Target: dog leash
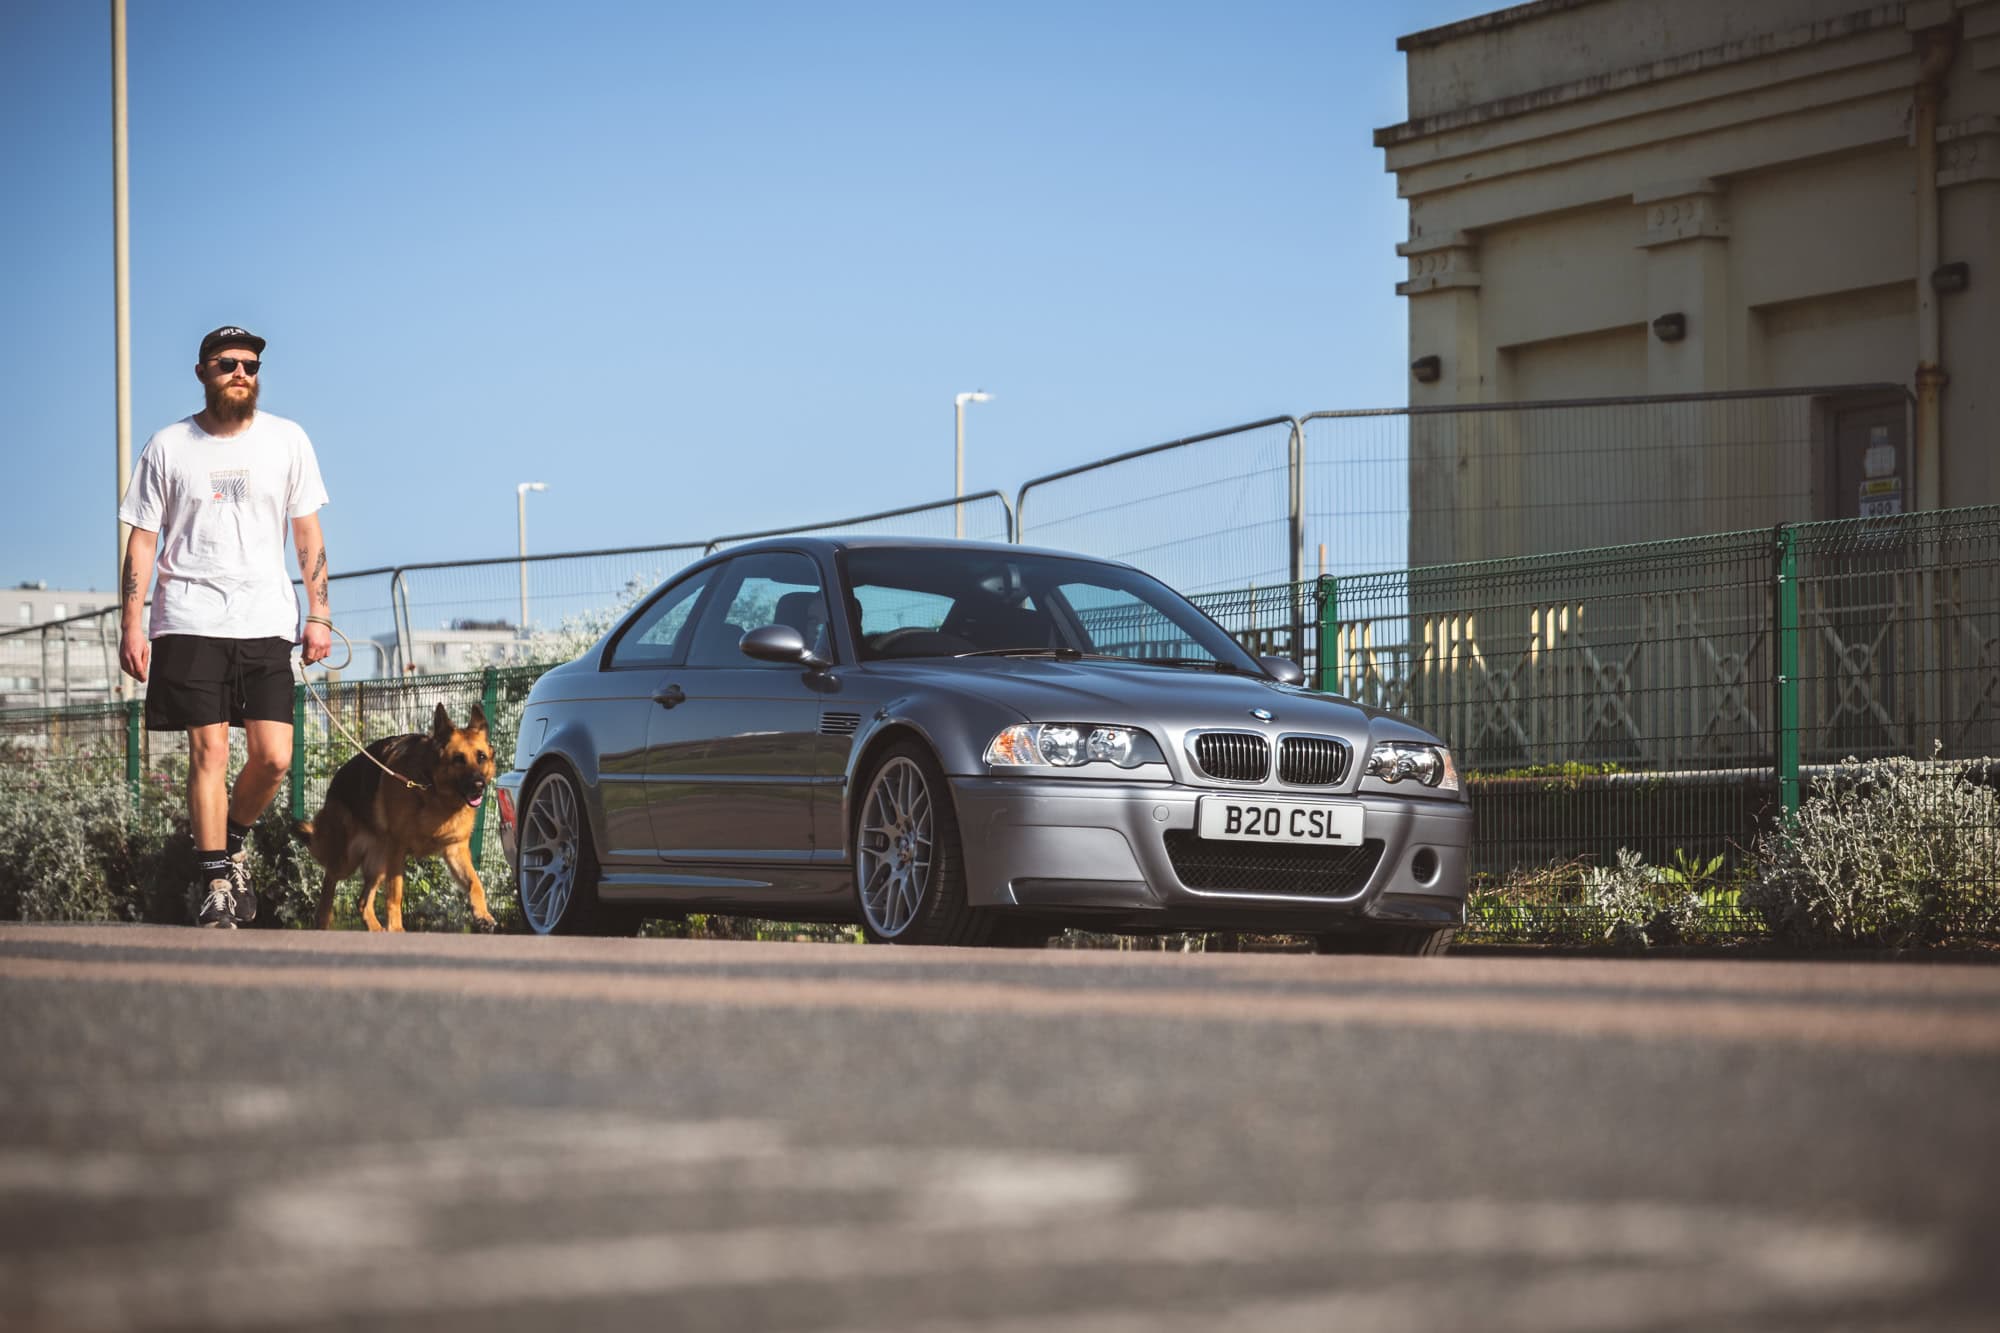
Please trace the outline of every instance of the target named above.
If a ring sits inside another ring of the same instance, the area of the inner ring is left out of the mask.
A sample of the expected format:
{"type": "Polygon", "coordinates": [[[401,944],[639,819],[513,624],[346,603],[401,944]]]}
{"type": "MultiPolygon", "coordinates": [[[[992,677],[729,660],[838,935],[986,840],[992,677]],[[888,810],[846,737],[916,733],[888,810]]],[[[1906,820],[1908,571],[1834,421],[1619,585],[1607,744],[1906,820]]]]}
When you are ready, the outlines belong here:
{"type": "MultiPolygon", "coordinates": [[[[392,769],[375,756],[340,720],[313,684],[307,672],[307,666],[301,657],[298,662],[298,678],[317,703],[328,720],[354,747],[356,751],[411,790],[428,790],[428,784],[419,783],[392,769]]],[[[351,642],[330,620],[319,617],[308,617],[308,622],[323,624],[332,636],[339,638],[346,650],[346,655],[339,667],[322,667],[328,671],[345,669],[354,658],[351,642]]]]}

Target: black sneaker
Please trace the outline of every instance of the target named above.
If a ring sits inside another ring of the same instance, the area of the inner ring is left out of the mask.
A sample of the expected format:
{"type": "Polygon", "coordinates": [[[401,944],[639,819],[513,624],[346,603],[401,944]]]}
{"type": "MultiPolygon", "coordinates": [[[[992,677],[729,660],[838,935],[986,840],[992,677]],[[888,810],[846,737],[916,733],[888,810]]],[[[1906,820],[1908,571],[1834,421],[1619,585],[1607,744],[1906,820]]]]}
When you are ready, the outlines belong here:
{"type": "Polygon", "coordinates": [[[232,913],[235,924],[246,925],[254,921],[257,911],[257,901],[255,892],[251,885],[247,864],[247,849],[238,852],[230,857],[228,871],[233,902],[232,913]]]}
{"type": "Polygon", "coordinates": [[[235,915],[235,901],[231,880],[227,878],[217,878],[209,881],[197,915],[197,922],[201,927],[224,929],[233,929],[237,927],[235,915]]]}

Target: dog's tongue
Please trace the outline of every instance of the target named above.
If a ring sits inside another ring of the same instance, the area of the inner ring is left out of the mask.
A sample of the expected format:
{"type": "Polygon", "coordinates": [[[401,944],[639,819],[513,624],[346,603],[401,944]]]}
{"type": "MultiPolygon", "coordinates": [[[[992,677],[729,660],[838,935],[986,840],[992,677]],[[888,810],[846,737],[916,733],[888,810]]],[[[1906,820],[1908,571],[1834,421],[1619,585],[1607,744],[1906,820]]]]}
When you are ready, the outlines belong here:
{"type": "Polygon", "coordinates": [[[475,808],[479,806],[483,803],[484,792],[467,799],[467,806],[475,808]]]}

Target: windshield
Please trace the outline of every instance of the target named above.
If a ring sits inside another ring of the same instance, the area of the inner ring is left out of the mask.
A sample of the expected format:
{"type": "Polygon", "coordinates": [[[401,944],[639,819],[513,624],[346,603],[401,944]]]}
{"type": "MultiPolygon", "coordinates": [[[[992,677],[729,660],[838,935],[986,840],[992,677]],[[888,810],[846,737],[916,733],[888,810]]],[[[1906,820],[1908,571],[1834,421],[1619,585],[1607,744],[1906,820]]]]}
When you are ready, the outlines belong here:
{"type": "Polygon", "coordinates": [[[868,547],[844,552],[848,613],[862,660],[1022,653],[1072,658],[1087,655],[1264,674],[1260,665],[1226,633],[1163,583],[1136,570],[1077,558],[954,547],[868,547]]]}

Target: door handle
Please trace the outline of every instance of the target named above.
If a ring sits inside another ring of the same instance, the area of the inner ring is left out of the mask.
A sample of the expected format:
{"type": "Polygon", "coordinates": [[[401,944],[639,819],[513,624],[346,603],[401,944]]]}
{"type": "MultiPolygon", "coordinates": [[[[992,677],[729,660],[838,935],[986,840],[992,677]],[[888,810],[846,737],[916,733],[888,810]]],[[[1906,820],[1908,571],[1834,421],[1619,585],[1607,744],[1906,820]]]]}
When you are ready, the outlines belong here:
{"type": "Polygon", "coordinates": [[[655,702],[664,708],[670,709],[685,701],[686,695],[682,688],[677,684],[669,684],[654,693],[652,697],[655,702]]]}

